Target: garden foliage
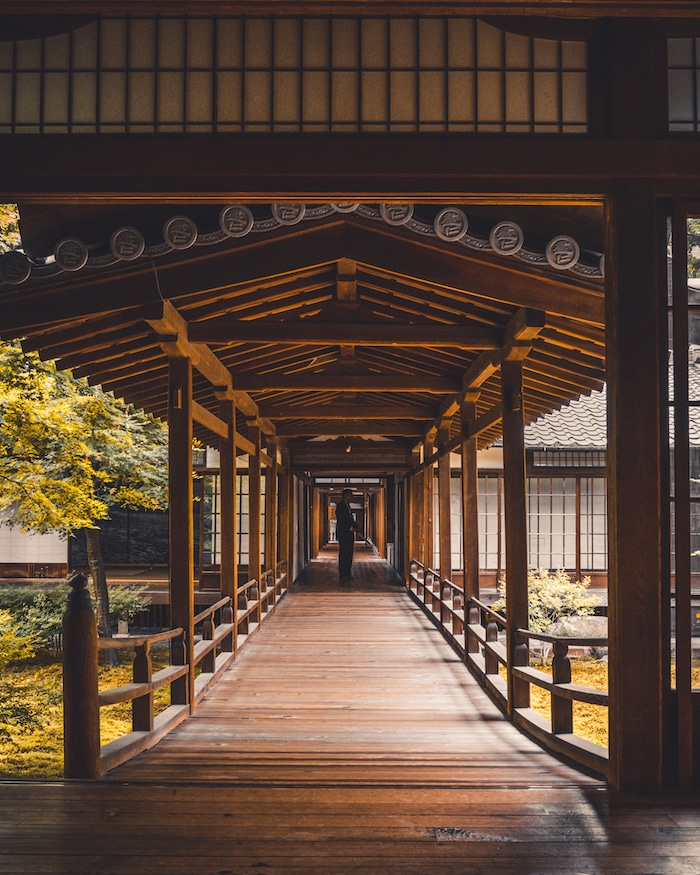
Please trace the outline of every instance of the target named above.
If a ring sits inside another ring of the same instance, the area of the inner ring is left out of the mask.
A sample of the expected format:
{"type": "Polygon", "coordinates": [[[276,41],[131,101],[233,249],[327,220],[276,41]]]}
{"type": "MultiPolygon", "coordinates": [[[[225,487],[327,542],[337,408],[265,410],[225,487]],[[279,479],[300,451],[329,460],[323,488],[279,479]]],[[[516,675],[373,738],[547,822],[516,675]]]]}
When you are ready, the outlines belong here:
{"type": "MultiPolygon", "coordinates": [[[[551,571],[545,568],[529,569],[528,574],[529,630],[539,633],[546,633],[552,623],[564,616],[577,615],[591,615],[599,601],[598,597],[587,592],[591,579],[587,577],[577,581],[572,581],[569,575],[562,569],[551,571]]],[[[506,583],[503,577],[498,584],[499,598],[493,605],[494,610],[506,612],[506,583]]]]}

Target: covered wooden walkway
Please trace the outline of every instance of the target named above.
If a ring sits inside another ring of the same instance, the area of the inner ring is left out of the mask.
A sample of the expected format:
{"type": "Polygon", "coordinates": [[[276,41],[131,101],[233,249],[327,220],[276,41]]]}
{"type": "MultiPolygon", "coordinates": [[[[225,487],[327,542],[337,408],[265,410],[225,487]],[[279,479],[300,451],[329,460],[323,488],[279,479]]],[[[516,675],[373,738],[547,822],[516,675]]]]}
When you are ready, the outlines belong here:
{"type": "Polygon", "coordinates": [[[367,549],[359,549],[351,587],[341,590],[335,579],[331,549],[314,562],[192,717],[154,748],[96,782],[0,784],[0,870],[6,875],[102,875],[194,875],[235,875],[255,871],[283,875],[461,875],[541,873],[545,875],[679,875],[700,872],[700,811],[678,798],[639,799],[616,794],[597,781],[556,760],[518,733],[486,698],[440,634],[405,593],[388,564],[367,549]]]}

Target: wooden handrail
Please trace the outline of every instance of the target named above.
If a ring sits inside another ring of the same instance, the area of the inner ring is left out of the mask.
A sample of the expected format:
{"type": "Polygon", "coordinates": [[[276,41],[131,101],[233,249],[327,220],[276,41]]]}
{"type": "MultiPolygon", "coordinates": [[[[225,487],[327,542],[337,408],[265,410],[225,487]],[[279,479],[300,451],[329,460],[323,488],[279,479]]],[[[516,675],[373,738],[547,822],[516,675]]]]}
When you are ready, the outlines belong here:
{"type": "Polygon", "coordinates": [[[195,644],[192,665],[184,661],[184,629],[178,628],[151,634],[98,638],[95,617],[85,575],[76,575],[69,581],[71,588],[63,621],[64,673],[64,775],[69,778],[96,778],[152,745],[193,712],[197,704],[235,658],[240,648],[287,592],[287,581],[284,563],[278,563],[275,569],[267,569],[260,578],[266,582],[265,588],[253,580],[239,586],[238,592],[246,601],[246,610],[234,614],[231,596],[225,596],[193,617],[193,626],[202,626],[202,639],[195,644]],[[98,650],[134,650],[133,682],[99,692],[98,673],[98,650]],[[100,745],[100,707],[130,701],[132,705],[132,731],[105,746],[100,745]],[[172,663],[157,672],[152,672],[151,645],[171,641],[172,663]],[[154,692],[169,685],[171,691],[171,704],[157,716],[154,709],[154,692]],[[192,682],[194,700],[173,694],[199,665],[202,671],[192,682]],[[246,624],[254,613],[254,630],[249,624],[241,634],[242,623],[246,624]]]}
{"type": "Polygon", "coordinates": [[[573,702],[581,702],[603,706],[608,705],[608,692],[571,683],[571,667],[568,651],[569,646],[606,647],[609,639],[600,637],[560,637],[519,628],[516,632],[516,645],[528,645],[531,640],[551,643],[554,650],[551,675],[526,665],[509,665],[507,649],[501,635],[506,626],[505,617],[477,598],[470,597],[464,607],[456,609],[454,602],[457,593],[465,597],[461,587],[416,560],[411,560],[406,585],[408,591],[465,661],[481,684],[504,712],[508,712],[508,685],[500,673],[501,667],[520,682],[548,690],[551,697],[551,720],[549,724],[528,707],[513,709],[513,722],[552,750],[565,755],[606,776],[608,765],[606,749],[573,735],[573,702]]]}
{"type": "Polygon", "coordinates": [[[147,642],[153,644],[176,638],[184,635],[184,630],[179,627],[177,628],[147,635],[125,635],[109,637],[98,637],[97,646],[99,650],[120,649],[127,649],[142,645],[147,642]]]}

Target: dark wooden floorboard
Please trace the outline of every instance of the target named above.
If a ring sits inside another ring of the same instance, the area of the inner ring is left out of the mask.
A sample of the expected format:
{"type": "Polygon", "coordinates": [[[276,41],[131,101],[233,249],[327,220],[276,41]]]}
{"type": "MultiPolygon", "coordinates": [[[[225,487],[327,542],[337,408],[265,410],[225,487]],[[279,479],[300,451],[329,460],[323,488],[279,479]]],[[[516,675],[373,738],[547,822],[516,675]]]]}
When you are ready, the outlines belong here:
{"type": "Polygon", "coordinates": [[[389,566],[368,550],[358,550],[351,587],[340,589],[330,549],[305,574],[190,719],[155,747],[96,782],[0,783],[0,872],[4,875],[195,875],[241,875],[258,871],[274,875],[557,875],[700,875],[700,813],[694,800],[626,798],[545,753],[510,726],[481,691],[439,633],[402,590],[389,566]]]}

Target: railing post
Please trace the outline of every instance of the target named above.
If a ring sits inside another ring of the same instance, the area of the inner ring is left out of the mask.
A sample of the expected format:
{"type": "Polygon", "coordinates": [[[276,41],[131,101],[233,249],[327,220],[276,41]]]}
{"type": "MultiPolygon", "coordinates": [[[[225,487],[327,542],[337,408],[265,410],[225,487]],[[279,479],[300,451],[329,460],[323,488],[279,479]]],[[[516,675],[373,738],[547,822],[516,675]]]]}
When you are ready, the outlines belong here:
{"type": "Polygon", "coordinates": [[[557,734],[569,734],[573,732],[573,701],[557,694],[556,684],[571,684],[571,664],[568,655],[568,646],[565,642],[554,641],[553,646],[552,675],[554,686],[551,696],[551,711],[552,733],[557,734]]]}
{"type": "MultiPolygon", "coordinates": [[[[513,676],[512,681],[512,706],[514,709],[519,708],[530,708],[530,685],[526,680],[513,676]]],[[[529,646],[529,639],[517,632],[512,654],[513,666],[518,666],[525,667],[529,666],[530,657],[529,646]]]]}
{"type": "MultiPolygon", "coordinates": [[[[474,626],[481,625],[481,613],[479,608],[470,601],[468,611],[468,626],[474,626]]],[[[479,653],[480,645],[479,640],[476,635],[468,633],[467,636],[467,653],[479,653]]]]}
{"type": "MultiPolygon", "coordinates": [[[[171,704],[185,705],[189,703],[189,684],[187,676],[176,679],[171,685],[171,704]]],[[[171,664],[180,666],[187,664],[187,655],[185,641],[185,635],[184,632],[177,638],[171,640],[171,664]]]]}
{"type": "Polygon", "coordinates": [[[443,580],[442,584],[440,606],[440,618],[443,625],[447,623],[451,616],[448,606],[452,599],[452,589],[447,580],[443,580]]]}
{"type": "Polygon", "coordinates": [[[66,778],[97,778],[101,775],[100,762],[100,728],[98,686],[97,627],[85,576],[77,573],[68,582],[71,587],[62,623],[63,649],[64,752],[64,774],[66,778]]]}
{"type": "MultiPolygon", "coordinates": [[[[490,650],[485,648],[484,652],[485,670],[485,674],[498,674],[499,670],[499,662],[496,656],[490,650]]],[[[486,625],[485,638],[487,642],[498,642],[498,625],[493,619],[489,619],[486,625]]]]}
{"type": "MultiPolygon", "coordinates": [[[[462,592],[457,591],[453,591],[452,595],[453,611],[456,612],[463,609],[464,605],[464,600],[462,592]]],[[[453,612],[453,634],[458,637],[464,633],[464,621],[453,612]]]]}
{"type": "MultiPolygon", "coordinates": [[[[222,624],[234,624],[234,613],[231,601],[222,608],[221,617],[222,624]]],[[[229,653],[234,651],[234,633],[232,628],[231,632],[222,639],[221,646],[221,651],[229,653]]]]}
{"type": "MultiPolygon", "coordinates": [[[[154,698],[153,691],[132,700],[132,731],[152,731],[154,727],[154,713],[153,702],[154,698]]],[[[150,651],[150,642],[146,641],[141,645],[137,646],[133,666],[133,682],[138,683],[150,682],[152,678],[152,663],[150,651]]]]}
{"type": "MultiPolygon", "coordinates": [[[[201,668],[203,673],[214,673],[216,664],[216,653],[214,648],[204,655],[201,661],[201,668]]],[[[210,641],[214,639],[214,619],[213,614],[209,614],[203,622],[202,631],[203,640],[210,641]]]]}

